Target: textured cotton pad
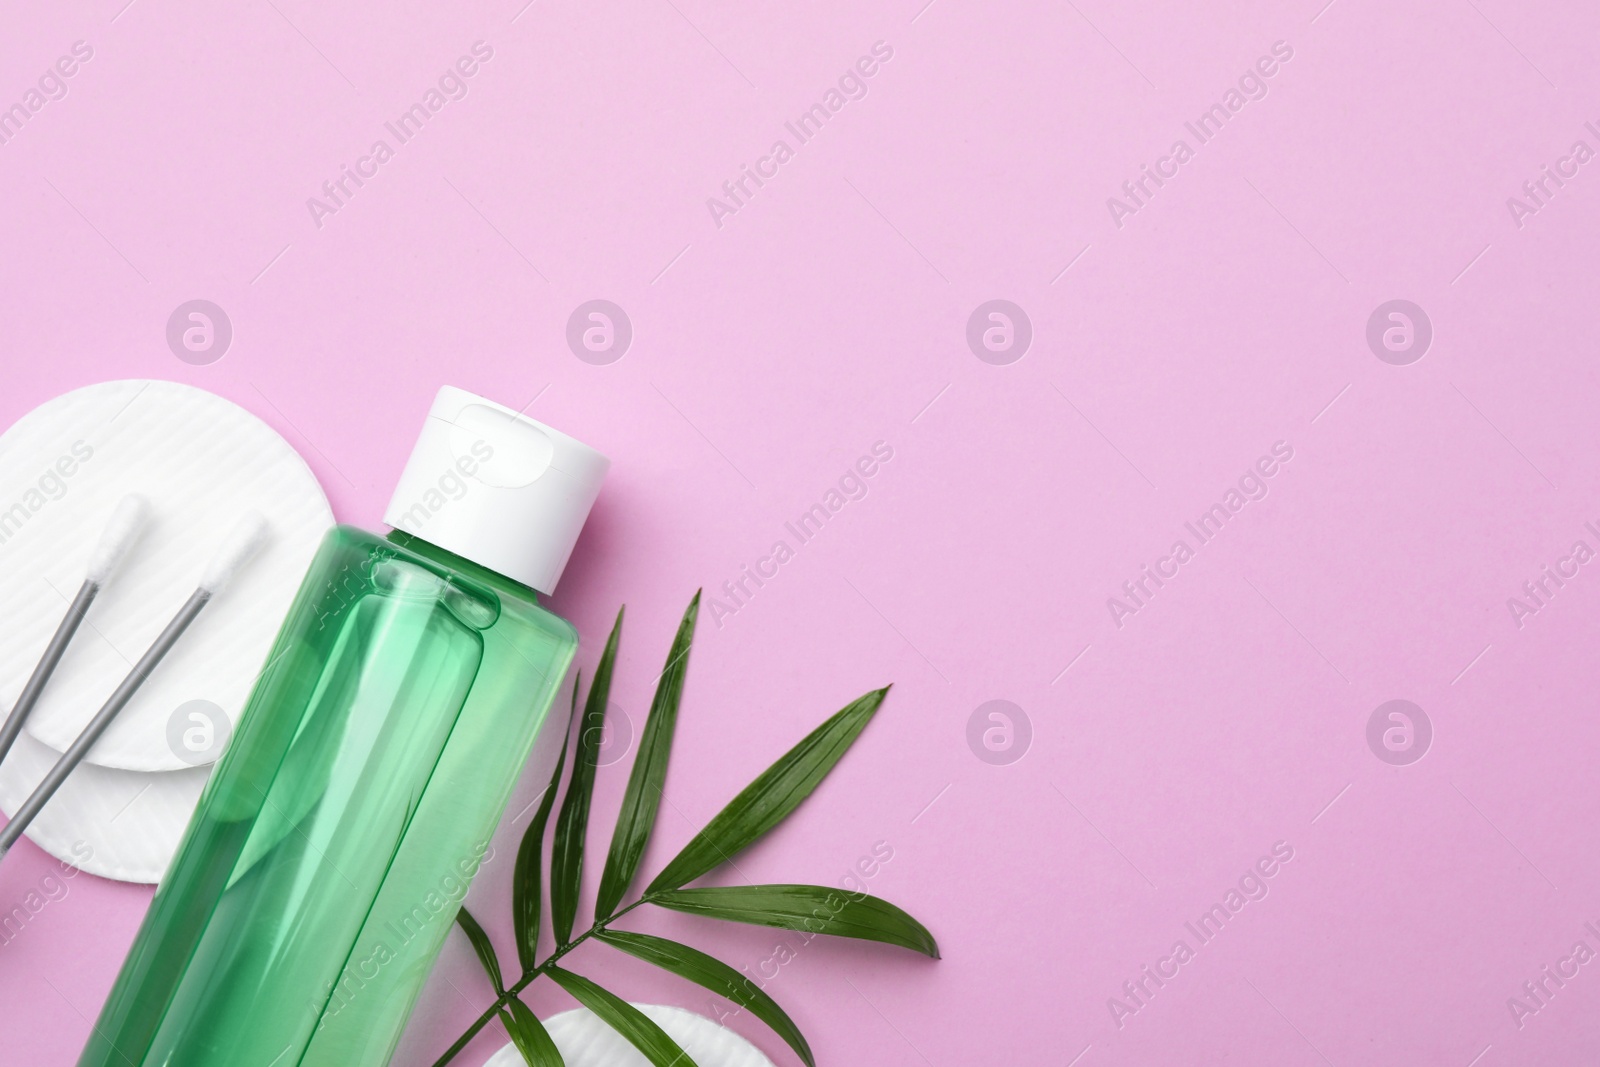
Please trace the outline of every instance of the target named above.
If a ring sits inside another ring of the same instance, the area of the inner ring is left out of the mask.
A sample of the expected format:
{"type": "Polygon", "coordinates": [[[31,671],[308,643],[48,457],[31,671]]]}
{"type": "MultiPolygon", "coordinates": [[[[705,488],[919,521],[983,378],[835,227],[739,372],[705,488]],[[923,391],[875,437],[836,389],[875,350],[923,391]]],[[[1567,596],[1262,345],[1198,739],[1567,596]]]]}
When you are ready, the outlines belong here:
{"type": "Polygon", "coordinates": [[[332,515],[322,489],[300,456],[273,429],[239,406],[191,386],[159,381],[117,381],[86,387],[44,403],[0,436],[0,605],[0,691],[19,691],[84,578],[84,569],[109,518],[124,495],[138,492],[150,502],[150,521],[108,580],[28,722],[26,732],[56,751],[65,750],[194,589],[208,561],[244,512],[258,510],[271,526],[265,546],[205,610],[87,756],[93,765],[133,771],[180,771],[215,759],[223,746],[182,748],[171,743],[190,722],[173,727],[174,714],[187,702],[210,701],[233,724],[332,515]]]}
{"type": "MultiPolygon", "coordinates": [[[[79,765],[27,829],[25,836],[54,857],[89,873],[125,882],[157,884],[168,867],[209,775],[209,766],[169,772],[136,772],[112,769],[85,763],[79,765]]],[[[10,817],[61,755],[23,732],[0,768],[0,808],[10,817]]]]}
{"type": "MultiPolygon", "coordinates": [[[[745,1039],[712,1020],[678,1007],[642,1004],[633,1005],[670,1035],[699,1067],[774,1067],[773,1062],[745,1039]]],[[[601,1019],[585,1008],[557,1014],[544,1022],[567,1067],[650,1067],[650,1061],[601,1019]]],[[[484,1067],[525,1067],[525,1062],[513,1045],[506,1045],[487,1061],[484,1067]]]]}

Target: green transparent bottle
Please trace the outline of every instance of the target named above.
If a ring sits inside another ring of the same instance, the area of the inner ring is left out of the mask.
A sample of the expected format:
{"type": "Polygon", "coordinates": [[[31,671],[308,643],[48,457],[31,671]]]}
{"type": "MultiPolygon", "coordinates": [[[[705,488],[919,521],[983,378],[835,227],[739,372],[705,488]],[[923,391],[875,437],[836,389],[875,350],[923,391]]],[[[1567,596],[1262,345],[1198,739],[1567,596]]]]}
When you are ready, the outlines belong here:
{"type": "Polygon", "coordinates": [[[364,1067],[387,1064],[474,874],[489,855],[489,841],[537,738],[559,738],[566,716],[551,709],[578,643],[572,627],[537,604],[537,592],[553,589],[609,463],[575,440],[470,393],[441,389],[385,519],[397,528],[386,537],[345,526],[329,531],[312,565],[96,1025],[79,1067],[364,1067]]]}

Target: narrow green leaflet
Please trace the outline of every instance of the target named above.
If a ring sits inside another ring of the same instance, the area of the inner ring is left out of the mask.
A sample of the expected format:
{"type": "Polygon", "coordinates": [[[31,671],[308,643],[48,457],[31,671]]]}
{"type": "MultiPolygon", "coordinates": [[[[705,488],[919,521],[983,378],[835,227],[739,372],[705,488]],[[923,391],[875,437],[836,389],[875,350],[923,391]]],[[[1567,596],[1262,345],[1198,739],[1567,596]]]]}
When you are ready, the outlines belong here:
{"type": "Polygon", "coordinates": [[[557,1047],[544,1026],[520,1000],[514,997],[509,1002],[509,1012],[501,1011],[501,1018],[513,1042],[529,1067],[564,1067],[564,1061],[557,1047]]]}
{"type": "Polygon", "coordinates": [[[613,1028],[649,1059],[653,1067],[695,1067],[693,1059],[657,1025],[635,1007],[584,977],[551,965],[545,973],[583,1005],[613,1028]]]}
{"type": "Polygon", "coordinates": [[[644,896],[651,897],[663,890],[676,889],[701,876],[730,859],[786,818],[834,767],[876,712],[888,691],[887,687],[865,694],[836,713],[760,775],[706,825],[648,886],[644,896]]]}
{"type": "Polygon", "coordinates": [[[584,847],[598,755],[614,665],[623,619],[623,610],[619,610],[617,618],[599,661],[584,708],[575,762],[557,821],[553,846],[551,882],[552,920],[557,944],[563,946],[570,942],[579,901],[584,847]]]}
{"type": "Polygon", "coordinates": [[[603,929],[595,934],[596,939],[697,984],[747,1009],[782,1038],[808,1067],[815,1067],[815,1061],[808,1043],[796,1025],[777,1003],[744,974],[708,955],[688,946],[662,938],[636,933],[603,929]]]}
{"type": "MultiPolygon", "coordinates": [[[[562,776],[571,736],[569,727],[554,772],[534,817],[522,839],[515,862],[513,880],[513,918],[519,961],[525,972],[535,968],[542,909],[542,852],[546,826],[562,776]]],[[[576,714],[577,694],[581,686],[581,670],[575,677],[572,699],[572,715],[576,714]]]]}
{"type": "Polygon", "coordinates": [[[497,994],[503,993],[505,989],[499,964],[495,951],[485,931],[466,908],[462,907],[457,914],[457,922],[465,932],[490,978],[497,994]]]}
{"type": "Polygon", "coordinates": [[[904,910],[872,896],[856,896],[840,889],[808,885],[777,884],[742,887],[702,888],[663,892],[650,897],[651,903],[682,912],[750,924],[882,942],[908,948],[936,959],[940,955],[932,934],[904,910]]]}
{"type": "Polygon", "coordinates": [[[661,674],[638,747],[597,896],[596,917],[602,921],[613,914],[636,875],[658,813],[681,700],[701,595],[698,590],[685,611],[669,651],[666,665],[661,674]]]}

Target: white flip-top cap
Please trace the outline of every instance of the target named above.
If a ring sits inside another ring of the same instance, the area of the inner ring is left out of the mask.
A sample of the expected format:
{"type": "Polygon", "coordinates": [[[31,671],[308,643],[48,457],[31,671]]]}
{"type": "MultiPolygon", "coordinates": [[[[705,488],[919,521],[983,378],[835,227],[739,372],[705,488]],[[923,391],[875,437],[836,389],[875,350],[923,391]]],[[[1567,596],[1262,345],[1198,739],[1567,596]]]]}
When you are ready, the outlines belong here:
{"type": "Polygon", "coordinates": [[[547,594],[554,590],[598,493],[611,461],[572,437],[461,388],[441,387],[384,517],[385,523],[547,594]]]}

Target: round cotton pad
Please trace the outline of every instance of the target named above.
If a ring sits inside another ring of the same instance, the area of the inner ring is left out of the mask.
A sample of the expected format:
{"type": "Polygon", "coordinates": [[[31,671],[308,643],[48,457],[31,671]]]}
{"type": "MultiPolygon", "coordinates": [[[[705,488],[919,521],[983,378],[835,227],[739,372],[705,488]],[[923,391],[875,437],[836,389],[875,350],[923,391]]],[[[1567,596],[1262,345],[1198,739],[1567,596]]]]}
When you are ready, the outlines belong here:
{"type": "MultiPolygon", "coordinates": [[[[701,1067],[774,1067],[773,1062],[748,1041],[714,1021],[681,1008],[636,1003],[638,1009],[663,1029],[701,1067]]],[[[614,1030],[586,1008],[557,1014],[544,1022],[567,1067],[650,1067],[650,1061],[614,1030]]],[[[513,1045],[506,1045],[487,1061],[484,1067],[523,1067],[525,1062],[513,1045]]]]}
{"type": "MultiPolygon", "coordinates": [[[[152,773],[123,771],[83,763],[68,777],[57,794],[26,830],[26,837],[56,858],[95,875],[122,881],[156,885],[170,862],[209,776],[210,767],[152,773]]],[[[61,755],[23,732],[0,768],[0,807],[10,817],[61,755]]]]}
{"type": "Polygon", "coordinates": [[[0,436],[0,604],[0,691],[20,689],[81,583],[92,552],[119,501],[136,492],[149,501],[149,522],[107,581],[28,722],[26,732],[56,751],[64,751],[199,583],[207,562],[245,512],[259,511],[270,527],[265,545],[208,607],[128,704],[87,758],[105,769],[175,772],[215,760],[223,744],[184,744],[196,709],[212,705],[222,713],[205,731],[225,734],[240,710],[331,516],[325,495],[302,459],[273,429],[239,406],[191,386],[159,381],[118,381],[89,386],[44,403],[0,436]]]}

